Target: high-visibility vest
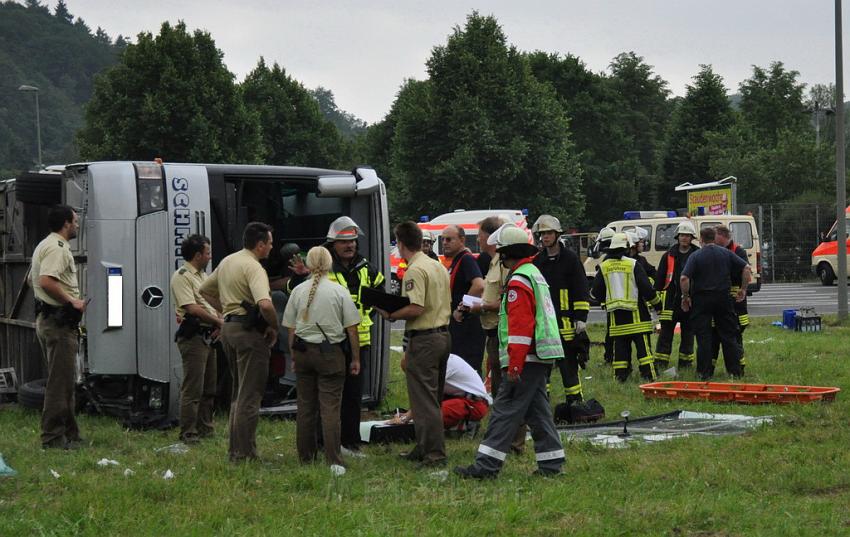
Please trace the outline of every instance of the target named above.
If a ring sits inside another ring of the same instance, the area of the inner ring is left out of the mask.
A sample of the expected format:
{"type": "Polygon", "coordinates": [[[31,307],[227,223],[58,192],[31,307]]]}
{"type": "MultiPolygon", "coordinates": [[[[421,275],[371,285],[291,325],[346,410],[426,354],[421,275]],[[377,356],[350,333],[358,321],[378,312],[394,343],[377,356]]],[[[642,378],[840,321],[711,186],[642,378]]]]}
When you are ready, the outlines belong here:
{"type": "Polygon", "coordinates": [[[620,259],[607,259],[601,263],[601,267],[606,289],[606,295],[605,302],[607,311],[622,310],[635,312],[638,308],[638,290],[634,275],[635,259],[624,257],[620,259]]]}
{"type": "MultiPolygon", "coordinates": [[[[364,287],[374,287],[380,285],[384,280],[383,275],[378,271],[374,279],[370,279],[368,264],[365,264],[357,270],[359,284],[356,294],[351,293],[351,297],[358,309],[360,314],[361,320],[358,326],[358,336],[360,347],[370,345],[371,341],[371,327],[374,324],[370,316],[372,309],[363,306],[361,299],[361,292],[364,287]]],[[[331,280],[335,281],[347,289],[349,288],[344,274],[331,271],[328,275],[331,280]]]]}
{"type": "MultiPolygon", "coordinates": [[[[520,275],[526,278],[531,285],[536,303],[534,340],[526,343],[535,345],[535,355],[529,355],[526,359],[553,360],[564,358],[564,353],[559,332],[556,312],[552,301],[547,282],[537,267],[530,263],[526,263],[515,269],[509,276],[509,280],[514,275],[520,275]]],[[[498,328],[499,332],[499,352],[501,368],[508,367],[509,363],[508,346],[510,339],[508,327],[507,302],[509,293],[505,293],[501,303],[498,328]]]]}
{"type": "Polygon", "coordinates": [[[675,258],[668,253],[667,256],[667,261],[665,278],[664,283],[663,290],[666,290],[672,281],[674,273],[675,263],[675,258]]]}

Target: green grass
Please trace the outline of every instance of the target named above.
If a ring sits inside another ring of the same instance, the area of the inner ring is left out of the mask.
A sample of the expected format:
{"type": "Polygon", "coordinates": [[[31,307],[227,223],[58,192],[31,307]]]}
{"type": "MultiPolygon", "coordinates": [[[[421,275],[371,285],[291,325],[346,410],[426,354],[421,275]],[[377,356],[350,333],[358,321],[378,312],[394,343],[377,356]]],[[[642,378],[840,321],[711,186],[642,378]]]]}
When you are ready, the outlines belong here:
{"type": "MultiPolygon", "coordinates": [[[[348,475],[334,480],[324,465],[300,466],[296,456],[293,422],[261,419],[257,440],[263,461],[235,466],[226,461],[226,419],[218,416],[216,437],[183,455],[156,453],[154,449],[176,442],[176,432],[137,432],[123,430],[114,418],[81,416],[80,427],[93,446],[75,453],[38,450],[39,416],[10,405],[0,408],[0,451],[19,476],[0,479],[0,536],[33,535],[447,535],[627,535],[702,536],[800,535],[827,536],[850,534],[850,428],[850,394],[841,393],[833,404],[747,406],[677,401],[644,401],[635,378],[623,386],[613,381],[610,368],[602,364],[600,347],[594,347],[590,367],[582,372],[585,396],[600,399],[610,418],[627,408],[634,417],[684,408],[702,411],[776,415],[776,423],[741,436],[688,438],[615,450],[578,443],[568,444],[564,477],[540,480],[529,475],[535,467],[531,448],[522,457],[510,457],[498,480],[484,483],[462,481],[450,475],[444,482],[397,459],[401,446],[366,446],[367,459],[349,461],[348,475]],[[99,468],[95,462],[104,457],[121,462],[119,467],[99,468]],[[172,481],[161,478],[168,468],[176,475],[172,481]],[[125,468],[133,469],[135,475],[123,476],[125,468]],[[51,468],[62,476],[54,479],[51,468]]],[[[748,344],[747,381],[846,387],[850,378],[850,328],[827,327],[823,334],[793,334],[759,321],[745,333],[744,339],[769,342],[748,344]]],[[[471,463],[477,444],[473,441],[447,441],[451,465],[471,463]]],[[[395,355],[388,405],[404,405],[406,398],[395,355]]],[[[553,376],[553,399],[561,400],[560,379],[553,376]]],[[[598,340],[600,327],[592,326],[592,334],[598,340]]],[[[721,365],[717,380],[726,380],[721,365]]]]}

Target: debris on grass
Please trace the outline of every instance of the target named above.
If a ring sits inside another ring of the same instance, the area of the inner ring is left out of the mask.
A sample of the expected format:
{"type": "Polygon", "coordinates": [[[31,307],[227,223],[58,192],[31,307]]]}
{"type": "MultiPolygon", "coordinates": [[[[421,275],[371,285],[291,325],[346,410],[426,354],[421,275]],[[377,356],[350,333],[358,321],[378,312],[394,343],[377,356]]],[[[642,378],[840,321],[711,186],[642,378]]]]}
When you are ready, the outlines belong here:
{"type": "Polygon", "coordinates": [[[59,473],[52,469],[49,469],[50,474],[55,478],[58,479],[62,476],[59,473]]]}
{"type": "Polygon", "coordinates": [[[135,473],[132,469],[128,468],[126,468],[123,473],[124,476],[127,477],[134,475],[135,473]]]}
{"type": "Polygon", "coordinates": [[[119,462],[114,460],[103,458],[97,462],[97,465],[101,467],[112,466],[118,466],[119,462]]]}
{"type": "Polygon", "coordinates": [[[0,477],[13,477],[17,475],[17,471],[7,465],[0,453],[0,477]]]}
{"type": "Polygon", "coordinates": [[[330,466],[330,471],[333,476],[337,477],[345,475],[346,471],[345,467],[339,465],[334,464],[330,466]]]}
{"type": "Polygon", "coordinates": [[[174,478],[175,474],[169,469],[164,472],[164,473],[162,477],[164,480],[170,480],[174,478]]]}
{"type": "Polygon", "coordinates": [[[159,453],[163,452],[175,454],[184,454],[188,452],[190,448],[186,444],[182,442],[178,442],[178,443],[154,449],[154,451],[159,453]]]}
{"type": "Polygon", "coordinates": [[[749,340],[745,343],[750,344],[763,344],[771,342],[775,339],[771,337],[761,340],[749,340]]]}

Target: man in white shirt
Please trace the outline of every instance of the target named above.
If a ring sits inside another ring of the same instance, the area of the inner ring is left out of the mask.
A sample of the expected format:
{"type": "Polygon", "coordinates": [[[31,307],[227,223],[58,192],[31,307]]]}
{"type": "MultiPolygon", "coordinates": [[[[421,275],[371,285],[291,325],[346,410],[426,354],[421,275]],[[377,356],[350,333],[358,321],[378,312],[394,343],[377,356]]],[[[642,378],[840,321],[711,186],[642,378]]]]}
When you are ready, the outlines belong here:
{"type": "MultiPolygon", "coordinates": [[[[452,429],[465,420],[480,421],[487,413],[492,402],[492,398],[487,392],[484,384],[477,372],[464,360],[458,355],[450,354],[448,359],[445,382],[441,407],[444,429],[452,429]]],[[[413,416],[411,411],[387,422],[392,424],[406,423],[412,420],[413,416]]],[[[403,358],[402,369],[406,365],[403,358]]]]}

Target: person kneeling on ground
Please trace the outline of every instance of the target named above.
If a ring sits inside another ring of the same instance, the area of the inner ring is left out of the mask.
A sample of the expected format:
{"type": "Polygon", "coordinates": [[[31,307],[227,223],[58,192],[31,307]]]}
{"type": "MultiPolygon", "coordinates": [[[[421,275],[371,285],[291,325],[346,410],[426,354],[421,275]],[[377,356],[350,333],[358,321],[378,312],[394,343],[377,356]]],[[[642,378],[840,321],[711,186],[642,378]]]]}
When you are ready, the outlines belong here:
{"type": "MultiPolygon", "coordinates": [[[[479,421],[486,416],[492,401],[481,379],[472,367],[460,357],[451,353],[448,360],[441,407],[444,429],[452,429],[464,422],[471,421],[479,421]]],[[[412,421],[413,417],[412,410],[390,420],[387,424],[403,424],[412,421]]],[[[406,356],[401,362],[402,370],[406,369],[406,356]]]]}

